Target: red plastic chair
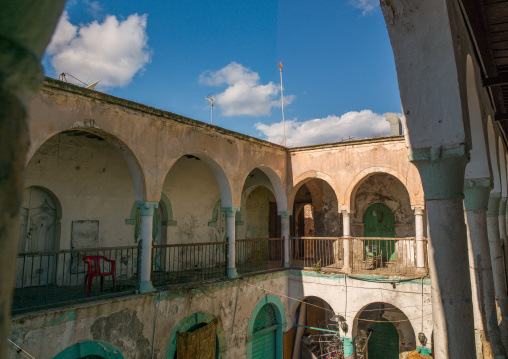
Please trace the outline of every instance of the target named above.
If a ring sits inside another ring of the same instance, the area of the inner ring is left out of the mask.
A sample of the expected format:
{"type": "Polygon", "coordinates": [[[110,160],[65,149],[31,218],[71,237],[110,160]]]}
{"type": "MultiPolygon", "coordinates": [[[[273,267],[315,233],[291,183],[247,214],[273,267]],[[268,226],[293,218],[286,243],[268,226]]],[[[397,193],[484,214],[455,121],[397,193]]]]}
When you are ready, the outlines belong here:
{"type": "Polygon", "coordinates": [[[116,288],[115,283],[115,260],[111,260],[104,256],[97,255],[93,256],[86,256],[81,259],[87,264],[87,273],[85,277],[85,289],[87,292],[87,297],[90,297],[91,291],[92,282],[94,277],[100,277],[101,283],[100,290],[103,291],[103,287],[104,277],[109,276],[113,276],[113,287],[116,288]],[[101,272],[100,261],[105,261],[110,263],[110,272],[101,272]]]}

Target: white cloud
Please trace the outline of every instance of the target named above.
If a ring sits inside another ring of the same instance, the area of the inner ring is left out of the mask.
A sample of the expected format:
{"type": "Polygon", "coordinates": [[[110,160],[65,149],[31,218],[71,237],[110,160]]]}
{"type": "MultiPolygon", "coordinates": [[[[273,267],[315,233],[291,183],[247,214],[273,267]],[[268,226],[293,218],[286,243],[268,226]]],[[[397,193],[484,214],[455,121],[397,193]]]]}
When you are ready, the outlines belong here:
{"type": "MultiPolygon", "coordinates": [[[[330,115],[328,117],[301,122],[294,120],[286,121],[286,142],[288,146],[300,146],[336,142],[347,139],[351,136],[357,139],[367,138],[375,136],[380,136],[389,135],[390,125],[386,120],[384,114],[377,114],[369,110],[363,110],[359,112],[354,111],[346,113],[341,116],[330,115]]],[[[269,141],[276,143],[282,143],[283,133],[282,121],[271,125],[260,123],[255,124],[255,128],[269,141]]]]}
{"type": "Polygon", "coordinates": [[[362,10],[364,15],[375,10],[375,9],[379,8],[379,0],[350,0],[351,4],[356,7],[362,10]]]}
{"type": "Polygon", "coordinates": [[[148,50],[146,30],[147,16],[135,14],[131,15],[124,21],[118,21],[115,16],[107,16],[103,23],[93,22],[87,25],[74,26],[70,23],[68,13],[63,12],[51,41],[46,50],[50,58],[50,62],[57,73],[67,72],[87,83],[101,80],[100,85],[112,87],[125,85],[129,83],[137,72],[143,69],[150,60],[150,54],[148,50]]]}
{"type": "MultiPolygon", "coordinates": [[[[265,116],[270,114],[272,108],[281,106],[280,95],[277,99],[280,91],[280,86],[271,82],[265,85],[261,84],[259,74],[235,62],[231,63],[218,71],[207,71],[201,74],[199,78],[199,82],[204,85],[213,86],[220,86],[227,85],[227,88],[222,92],[214,96],[215,102],[222,110],[222,114],[227,117],[234,116],[265,116]]],[[[294,100],[294,96],[284,96],[284,102],[287,106],[294,100]]]]}

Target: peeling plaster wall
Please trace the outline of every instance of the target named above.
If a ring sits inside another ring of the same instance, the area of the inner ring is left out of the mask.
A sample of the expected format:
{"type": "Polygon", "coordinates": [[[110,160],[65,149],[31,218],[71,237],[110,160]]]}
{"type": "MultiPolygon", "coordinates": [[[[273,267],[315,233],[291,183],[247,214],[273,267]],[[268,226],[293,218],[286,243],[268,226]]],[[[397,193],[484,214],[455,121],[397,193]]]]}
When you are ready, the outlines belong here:
{"type": "Polygon", "coordinates": [[[99,238],[97,246],[122,246],[134,244],[134,228],[125,224],[125,219],[129,218],[131,208],[134,203],[134,186],[130,170],[116,148],[107,142],[84,136],[75,137],[63,134],[54,136],[41,146],[31,159],[26,168],[25,188],[32,186],[41,186],[51,191],[58,199],[62,207],[60,249],[67,249],[71,247],[71,229],[73,220],[99,220],[99,238]]]}
{"type": "Polygon", "coordinates": [[[186,243],[209,242],[214,241],[214,232],[215,228],[208,226],[208,222],[212,221],[212,216],[215,204],[220,200],[220,192],[215,177],[209,168],[203,161],[192,158],[183,157],[177,161],[169,172],[164,183],[163,191],[171,203],[173,211],[173,220],[177,221],[177,226],[168,226],[168,233],[167,237],[169,243],[186,243]]]}
{"type": "Polygon", "coordinates": [[[248,239],[251,238],[269,238],[269,208],[270,200],[274,198],[270,191],[264,187],[256,187],[247,197],[245,209],[242,214],[242,218],[244,225],[245,237],[241,237],[237,234],[237,239],[244,238],[248,239]]]}
{"type": "Polygon", "coordinates": [[[323,206],[323,210],[321,215],[323,224],[323,235],[326,236],[337,237],[342,236],[343,232],[342,217],[338,211],[338,202],[335,194],[332,188],[325,182],[321,180],[322,187],[323,201],[322,199],[323,206]]]}
{"type": "MultiPolygon", "coordinates": [[[[40,358],[51,358],[65,349],[77,343],[90,340],[99,340],[111,344],[121,351],[125,358],[140,359],[149,358],[155,318],[157,317],[155,344],[155,358],[166,358],[169,346],[169,338],[176,325],[183,319],[195,313],[204,312],[219,318],[223,327],[227,347],[226,358],[245,358],[247,350],[247,328],[252,313],[256,305],[267,293],[258,287],[268,288],[277,293],[288,293],[288,281],[287,272],[278,272],[245,279],[204,285],[194,289],[187,289],[144,295],[135,295],[110,301],[105,301],[81,306],[72,310],[60,310],[41,312],[25,316],[18,316],[13,319],[11,338],[19,343],[24,349],[40,358]]],[[[288,310],[286,297],[279,297],[287,314],[288,310]]],[[[9,351],[8,359],[16,358],[14,351],[9,351]]]]}
{"type": "Polygon", "coordinates": [[[354,195],[354,209],[351,219],[352,224],[351,231],[353,236],[364,236],[364,229],[363,225],[365,212],[369,206],[375,203],[382,203],[388,206],[394,214],[395,220],[395,237],[415,237],[414,221],[415,220],[407,191],[403,184],[393,176],[385,174],[374,174],[366,179],[359,187],[354,195]]]}

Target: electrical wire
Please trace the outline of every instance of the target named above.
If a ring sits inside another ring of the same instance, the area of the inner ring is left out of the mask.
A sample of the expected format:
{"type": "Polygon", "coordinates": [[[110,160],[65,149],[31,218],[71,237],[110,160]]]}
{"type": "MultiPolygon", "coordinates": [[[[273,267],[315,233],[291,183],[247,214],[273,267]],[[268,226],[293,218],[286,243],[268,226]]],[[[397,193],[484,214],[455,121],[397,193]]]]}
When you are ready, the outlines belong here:
{"type": "MultiPolygon", "coordinates": [[[[332,309],[330,309],[301,300],[291,297],[275,291],[271,290],[249,283],[244,283],[247,285],[258,288],[267,292],[270,292],[289,299],[293,300],[293,301],[316,307],[330,312],[335,313],[332,309]]],[[[409,322],[421,318],[425,316],[432,315],[431,313],[425,315],[417,317],[411,319],[397,320],[389,320],[392,322],[409,322]]],[[[375,322],[382,322],[384,321],[379,321],[366,319],[356,318],[356,316],[350,316],[344,315],[350,318],[354,318],[354,320],[362,321],[375,322]]],[[[418,308],[418,306],[406,306],[408,307],[396,308],[397,307],[391,308],[385,308],[382,310],[388,310],[386,309],[402,311],[399,309],[414,308],[418,308]]],[[[380,311],[380,309],[365,309],[361,312],[372,311],[380,311]]]]}
{"type": "Polygon", "coordinates": [[[7,339],[10,344],[15,348],[18,354],[22,353],[25,357],[29,358],[34,359],[36,358],[34,357],[27,352],[22,348],[11,340],[9,339],[7,339]]]}

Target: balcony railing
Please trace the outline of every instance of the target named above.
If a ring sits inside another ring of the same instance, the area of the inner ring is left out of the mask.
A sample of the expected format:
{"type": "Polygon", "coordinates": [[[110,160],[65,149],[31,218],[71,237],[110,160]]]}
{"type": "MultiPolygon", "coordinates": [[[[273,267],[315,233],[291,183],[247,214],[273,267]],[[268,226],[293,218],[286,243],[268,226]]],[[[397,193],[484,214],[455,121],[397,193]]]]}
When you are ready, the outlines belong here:
{"type": "Polygon", "coordinates": [[[264,238],[262,239],[248,239],[236,240],[235,246],[236,250],[236,266],[238,274],[242,275],[266,271],[278,269],[284,267],[284,240],[279,238],[264,238]]]}
{"type": "MultiPolygon", "coordinates": [[[[120,295],[134,292],[138,283],[138,266],[141,250],[138,246],[80,249],[25,253],[18,254],[13,310],[14,314],[30,310],[82,301],[91,298],[120,295]],[[100,265],[100,276],[95,265],[100,265]]],[[[417,268],[416,238],[318,237],[291,237],[289,241],[290,267],[313,270],[317,272],[330,271],[343,272],[345,261],[349,256],[349,269],[353,274],[374,275],[421,275],[428,271],[427,260],[421,268],[417,268]]],[[[228,242],[215,242],[180,244],[154,245],[152,251],[151,279],[154,286],[158,288],[217,280],[227,277],[228,259],[228,242]]],[[[239,239],[235,243],[237,273],[241,275],[260,273],[284,268],[285,240],[280,238],[239,239]]],[[[423,241],[423,258],[427,258],[426,241],[423,241]]]]}
{"type": "Polygon", "coordinates": [[[202,243],[174,244],[154,245],[152,249],[152,271],[151,276],[153,285],[157,288],[165,287],[173,284],[190,283],[219,279],[227,275],[227,270],[228,242],[206,242],[202,243]]]}
{"type": "Polygon", "coordinates": [[[341,270],[343,266],[343,241],[348,239],[337,237],[292,237],[290,240],[290,261],[291,267],[306,269],[311,269],[317,271],[325,268],[328,270],[341,270]]]}
{"type": "Polygon", "coordinates": [[[138,279],[137,275],[138,251],[138,246],[62,250],[22,253],[18,253],[16,278],[13,302],[13,314],[29,310],[78,301],[82,301],[92,297],[119,295],[134,292],[138,279]]]}
{"type": "Polygon", "coordinates": [[[417,273],[428,272],[426,246],[426,241],[423,242],[424,252],[423,256],[425,259],[424,268],[417,268],[416,257],[416,238],[392,238],[370,237],[291,237],[290,242],[290,253],[291,267],[295,267],[319,271],[323,270],[330,271],[342,271],[346,257],[344,252],[345,248],[349,248],[349,266],[352,272],[359,274],[392,275],[412,275],[417,273]],[[344,246],[348,240],[348,246],[344,246]]]}

